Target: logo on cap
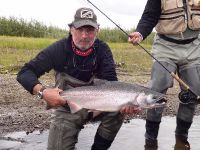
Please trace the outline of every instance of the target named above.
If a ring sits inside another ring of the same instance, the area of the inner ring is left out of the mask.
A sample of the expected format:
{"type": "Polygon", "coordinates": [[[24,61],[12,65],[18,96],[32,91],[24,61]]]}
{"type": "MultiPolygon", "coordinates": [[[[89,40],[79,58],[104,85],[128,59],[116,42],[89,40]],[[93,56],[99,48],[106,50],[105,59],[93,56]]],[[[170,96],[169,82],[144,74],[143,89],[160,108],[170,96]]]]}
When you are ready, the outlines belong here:
{"type": "Polygon", "coordinates": [[[81,10],[81,18],[83,18],[92,19],[93,17],[93,12],[90,10],[81,10]]]}

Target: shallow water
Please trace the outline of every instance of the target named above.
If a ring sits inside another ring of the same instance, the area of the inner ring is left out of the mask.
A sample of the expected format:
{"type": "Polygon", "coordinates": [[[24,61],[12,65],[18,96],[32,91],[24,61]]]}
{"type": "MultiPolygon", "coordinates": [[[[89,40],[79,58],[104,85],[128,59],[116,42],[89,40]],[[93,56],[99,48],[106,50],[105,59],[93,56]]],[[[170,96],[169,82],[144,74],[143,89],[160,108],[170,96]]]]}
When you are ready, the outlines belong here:
{"type": "MultiPolygon", "coordinates": [[[[144,150],[144,140],[145,124],[145,120],[139,119],[134,119],[129,122],[123,125],[118,134],[110,149],[111,150],[123,150],[121,149],[128,150],[144,150]]],[[[6,149],[15,150],[45,150],[47,146],[48,131],[44,131],[43,134],[37,131],[28,135],[24,132],[17,132],[5,135],[5,137],[10,137],[19,141],[14,141],[0,140],[0,150],[6,149]],[[26,143],[20,142],[18,138],[22,139],[26,141],[26,143]]],[[[164,117],[163,116],[158,139],[159,139],[159,143],[158,141],[159,146],[158,150],[173,150],[175,142],[174,136],[175,124],[176,124],[175,117],[164,117]]],[[[90,150],[96,130],[98,126],[98,123],[94,124],[87,124],[84,129],[80,132],[79,141],[76,146],[78,150],[90,150]]],[[[191,150],[200,150],[200,116],[195,116],[194,121],[189,133],[189,141],[191,146],[191,150]]]]}

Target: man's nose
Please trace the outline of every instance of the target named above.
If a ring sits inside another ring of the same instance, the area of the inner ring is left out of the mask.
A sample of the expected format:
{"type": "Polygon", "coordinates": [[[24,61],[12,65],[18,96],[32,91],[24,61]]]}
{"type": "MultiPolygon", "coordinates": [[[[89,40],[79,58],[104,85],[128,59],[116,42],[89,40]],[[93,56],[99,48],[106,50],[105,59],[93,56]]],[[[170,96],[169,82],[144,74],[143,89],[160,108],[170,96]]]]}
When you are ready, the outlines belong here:
{"type": "Polygon", "coordinates": [[[81,33],[82,37],[87,37],[88,35],[88,34],[87,30],[83,30],[81,33]]]}

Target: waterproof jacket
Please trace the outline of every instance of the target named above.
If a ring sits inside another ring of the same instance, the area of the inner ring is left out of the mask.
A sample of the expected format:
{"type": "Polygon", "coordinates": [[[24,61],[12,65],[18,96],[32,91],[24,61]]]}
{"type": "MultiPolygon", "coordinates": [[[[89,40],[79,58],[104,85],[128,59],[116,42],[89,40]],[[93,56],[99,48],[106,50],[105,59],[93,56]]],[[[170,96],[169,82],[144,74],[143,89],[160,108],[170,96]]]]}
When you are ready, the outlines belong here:
{"type": "Polygon", "coordinates": [[[34,86],[40,82],[38,79],[40,76],[53,69],[56,73],[65,73],[77,79],[82,81],[87,82],[95,75],[97,78],[102,79],[113,81],[117,80],[114,61],[111,51],[107,44],[96,38],[93,48],[93,52],[87,56],[80,56],[75,54],[72,48],[72,39],[71,35],[68,37],[60,40],[54,43],[40,52],[36,57],[29,62],[25,64],[19,72],[17,76],[18,81],[25,89],[31,93],[34,86]]]}

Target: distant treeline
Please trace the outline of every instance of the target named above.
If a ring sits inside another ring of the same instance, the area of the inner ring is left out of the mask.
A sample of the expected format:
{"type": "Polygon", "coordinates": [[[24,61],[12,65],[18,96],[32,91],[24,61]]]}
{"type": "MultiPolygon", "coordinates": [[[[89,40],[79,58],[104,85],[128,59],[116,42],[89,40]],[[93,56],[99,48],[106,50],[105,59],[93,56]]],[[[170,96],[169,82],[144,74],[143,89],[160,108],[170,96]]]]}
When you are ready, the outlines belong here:
{"type": "MultiPolygon", "coordinates": [[[[13,17],[8,18],[4,17],[0,17],[0,35],[9,36],[29,37],[42,38],[54,38],[58,39],[63,37],[67,35],[69,31],[52,26],[47,26],[42,23],[35,20],[32,20],[28,22],[21,18],[20,19],[13,17]]],[[[117,28],[112,29],[108,28],[102,28],[104,29],[100,29],[100,32],[98,36],[101,39],[107,42],[118,42],[122,43],[123,42],[127,42],[127,35],[126,35],[121,31],[117,28]]],[[[152,44],[154,35],[154,33],[153,33],[144,41],[142,42],[145,44],[152,44]]],[[[125,32],[129,33],[135,30],[133,28],[132,30],[127,31],[125,32]]]]}

